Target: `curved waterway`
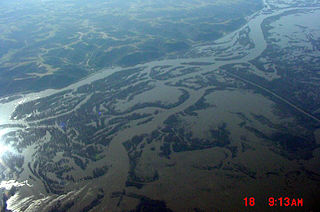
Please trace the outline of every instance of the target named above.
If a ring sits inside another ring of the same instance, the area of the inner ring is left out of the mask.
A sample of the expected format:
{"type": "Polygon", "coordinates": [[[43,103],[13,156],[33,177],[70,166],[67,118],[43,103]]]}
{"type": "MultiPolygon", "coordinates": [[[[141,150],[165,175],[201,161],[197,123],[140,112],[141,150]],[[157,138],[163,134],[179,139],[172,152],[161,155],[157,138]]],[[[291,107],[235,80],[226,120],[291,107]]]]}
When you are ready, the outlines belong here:
{"type": "MultiPolygon", "coordinates": [[[[309,7],[299,8],[301,7],[293,8],[288,8],[276,10],[270,10],[268,4],[264,0],[265,8],[255,13],[248,18],[249,22],[237,30],[215,41],[213,44],[204,46],[196,47],[200,50],[210,47],[214,49],[225,48],[231,48],[234,44],[237,38],[237,35],[243,30],[248,27],[250,30],[249,37],[254,44],[254,48],[247,50],[247,55],[238,59],[231,59],[239,53],[234,52],[232,56],[223,59],[225,61],[217,60],[220,56],[200,57],[202,58],[171,59],[158,61],[154,61],[140,65],[134,67],[138,67],[142,66],[150,68],[154,66],[169,65],[178,65],[182,63],[187,63],[196,61],[199,62],[215,62],[210,68],[218,68],[221,66],[228,64],[247,62],[259,56],[265,49],[267,45],[261,27],[262,22],[269,17],[275,16],[288,11],[299,9],[318,9],[320,8],[309,7]]],[[[124,70],[118,66],[117,68],[110,68],[104,69],[62,89],[49,89],[39,92],[25,94],[19,99],[6,103],[0,105],[0,124],[9,124],[18,123],[13,120],[10,120],[10,116],[17,105],[40,98],[46,97],[65,90],[76,89],[81,86],[92,83],[97,80],[102,79],[118,71],[124,70]]]]}
{"type": "MultiPolygon", "coordinates": [[[[231,48],[235,43],[239,33],[246,28],[250,28],[249,37],[254,44],[254,47],[248,50],[241,50],[247,52],[246,56],[236,59],[231,59],[239,54],[237,52],[233,52],[233,54],[221,61],[219,56],[202,57],[200,58],[171,59],[158,61],[154,61],[132,67],[147,67],[147,70],[154,66],[171,65],[179,65],[182,63],[188,63],[196,61],[199,62],[206,62],[210,63],[214,62],[214,64],[210,65],[210,68],[216,69],[227,64],[242,63],[247,62],[257,57],[265,50],[267,45],[264,36],[261,25],[264,20],[270,17],[275,16],[288,11],[299,9],[320,9],[312,7],[296,8],[290,8],[275,10],[270,10],[268,4],[264,0],[265,8],[255,13],[248,18],[249,22],[237,30],[219,39],[209,46],[209,45],[197,47],[200,50],[210,47],[214,49],[231,48]]],[[[89,84],[97,80],[102,79],[118,71],[124,70],[124,68],[116,67],[118,68],[110,68],[104,69],[62,89],[49,89],[39,92],[25,94],[19,99],[6,103],[0,105],[0,125],[5,124],[12,124],[21,123],[21,122],[9,119],[17,105],[30,101],[52,95],[70,89],[76,89],[84,85],[89,84]]]]}
{"type": "MultiPolygon", "coordinates": [[[[244,56],[239,57],[239,52],[233,50],[232,54],[227,57],[216,55],[207,57],[196,58],[178,59],[155,61],[135,66],[136,67],[146,67],[145,71],[149,72],[153,66],[175,65],[174,66],[180,65],[183,63],[200,62],[213,63],[207,67],[211,70],[219,69],[222,65],[237,63],[245,63],[257,57],[265,50],[267,46],[261,26],[264,20],[270,17],[275,16],[288,11],[299,9],[318,9],[316,8],[288,8],[275,10],[271,10],[270,7],[264,0],[265,8],[248,17],[248,23],[243,26],[234,32],[229,34],[209,45],[199,46],[195,46],[196,51],[200,52],[206,49],[226,49],[233,48],[241,32],[246,29],[249,29],[248,36],[252,43],[254,44],[252,48],[248,49],[243,48],[239,50],[244,56]],[[224,61],[220,59],[224,57],[224,61]]],[[[16,107],[20,104],[37,99],[49,96],[59,92],[71,89],[74,90],[84,85],[92,83],[97,80],[102,79],[116,72],[123,70],[123,68],[110,68],[101,70],[101,71],[91,75],[82,80],[62,89],[50,89],[39,92],[26,94],[16,100],[6,103],[0,105],[0,125],[7,124],[20,124],[28,126],[28,122],[12,120],[10,118],[16,107]]],[[[112,187],[109,191],[120,190],[123,183],[119,184],[115,183],[120,181],[125,182],[129,163],[126,152],[120,142],[112,142],[106,152],[109,156],[108,158],[113,162],[114,166],[110,168],[109,181],[112,187]],[[121,169],[116,168],[121,166],[121,169]]],[[[4,128],[6,129],[0,129],[0,139],[3,134],[15,129],[4,128]]],[[[124,135],[119,135],[117,140],[125,140],[124,135]]],[[[127,129],[127,133],[131,133],[135,129],[127,129]]],[[[106,208],[112,210],[113,208],[106,208]]]]}

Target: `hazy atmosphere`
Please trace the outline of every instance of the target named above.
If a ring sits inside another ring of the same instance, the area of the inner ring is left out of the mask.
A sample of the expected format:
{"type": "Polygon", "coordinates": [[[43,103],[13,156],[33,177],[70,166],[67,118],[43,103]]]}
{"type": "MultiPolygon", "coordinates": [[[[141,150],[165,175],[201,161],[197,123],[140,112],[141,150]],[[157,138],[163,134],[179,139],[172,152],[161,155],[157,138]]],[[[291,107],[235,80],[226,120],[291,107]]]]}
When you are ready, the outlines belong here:
{"type": "Polygon", "coordinates": [[[47,212],[70,211],[117,211],[121,212],[160,211],[318,211],[320,195],[320,15],[320,0],[23,0],[0,0],[0,211],[43,211],[47,212]]]}

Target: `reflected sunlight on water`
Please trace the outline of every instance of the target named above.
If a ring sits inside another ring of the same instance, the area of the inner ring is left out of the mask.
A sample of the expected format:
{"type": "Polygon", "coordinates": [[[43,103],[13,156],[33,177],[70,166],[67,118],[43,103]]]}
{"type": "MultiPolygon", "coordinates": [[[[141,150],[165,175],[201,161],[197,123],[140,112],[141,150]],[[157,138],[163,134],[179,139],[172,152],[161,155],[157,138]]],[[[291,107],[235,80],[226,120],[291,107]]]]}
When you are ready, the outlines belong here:
{"type": "Polygon", "coordinates": [[[6,145],[4,142],[3,136],[9,132],[11,130],[9,129],[4,129],[0,130],[0,158],[5,152],[9,152],[10,151],[11,153],[12,149],[9,147],[11,146],[6,145]]]}
{"type": "Polygon", "coordinates": [[[1,140],[0,143],[0,155],[1,157],[3,153],[4,154],[6,152],[10,151],[10,147],[7,146],[1,143],[1,140]]]}

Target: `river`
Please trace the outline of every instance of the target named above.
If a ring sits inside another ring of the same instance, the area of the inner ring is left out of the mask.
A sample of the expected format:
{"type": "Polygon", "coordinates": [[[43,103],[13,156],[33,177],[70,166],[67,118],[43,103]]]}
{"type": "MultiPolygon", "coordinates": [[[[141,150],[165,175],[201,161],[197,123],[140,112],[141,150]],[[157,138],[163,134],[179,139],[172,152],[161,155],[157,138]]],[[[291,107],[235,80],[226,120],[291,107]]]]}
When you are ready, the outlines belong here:
{"type": "MultiPolygon", "coordinates": [[[[246,49],[242,48],[241,52],[245,52],[245,56],[235,59],[231,59],[238,56],[239,52],[235,51],[223,61],[219,60],[220,56],[213,56],[197,58],[169,59],[171,60],[154,61],[140,65],[134,67],[146,67],[145,71],[149,72],[153,66],[174,65],[176,66],[182,63],[190,63],[195,61],[200,62],[215,63],[207,67],[213,70],[227,64],[240,63],[248,62],[257,57],[265,50],[267,46],[261,26],[262,22],[266,19],[292,10],[301,9],[298,7],[278,9],[271,9],[270,5],[264,0],[265,7],[263,9],[248,17],[248,23],[243,26],[239,29],[225,36],[209,45],[199,46],[193,47],[200,52],[209,49],[230,49],[235,48],[234,44],[236,43],[239,34],[245,29],[250,29],[248,36],[254,44],[254,48],[246,49]]],[[[123,70],[121,67],[104,69],[62,89],[50,89],[39,92],[22,95],[22,97],[16,100],[6,103],[0,105],[0,125],[7,124],[20,124],[28,126],[28,122],[12,120],[10,118],[16,107],[20,104],[40,98],[46,97],[62,91],[72,89],[74,90],[84,85],[92,83],[97,80],[102,79],[116,72],[123,70]]],[[[120,142],[112,142],[109,147],[106,154],[109,154],[109,159],[114,162],[114,167],[110,169],[111,174],[108,179],[113,188],[120,190],[123,183],[117,183],[117,182],[126,180],[125,177],[128,170],[128,160],[127,155],[120,142]],[[117,167],[122,167],[122,169],[118,169],[117,167]]],[[[7,128],[5,129],[0,129],[0,137],[11,130],[16,130],[7,128]]],[[[133,133],[134,129],[128,129],[123,133],[133,133]]],[[[117,139],[120,140],[124,140],[125,135],[119,135],[117,139]]],[[[306,7],[302,9],[319,9],[320,8],[306,7]]],[[[168,117],[171,114],[167,114],[168,117]]],[[[113,209],[112,207],[107,209],[113,209]]]]}

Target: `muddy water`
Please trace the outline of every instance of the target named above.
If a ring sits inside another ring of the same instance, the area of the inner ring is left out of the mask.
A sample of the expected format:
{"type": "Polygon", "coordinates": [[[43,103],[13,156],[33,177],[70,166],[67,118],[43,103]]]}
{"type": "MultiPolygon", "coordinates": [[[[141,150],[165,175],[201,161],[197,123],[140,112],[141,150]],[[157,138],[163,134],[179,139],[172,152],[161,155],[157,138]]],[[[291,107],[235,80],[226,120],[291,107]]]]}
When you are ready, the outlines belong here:
{"type": "MultiPolygon", "coordinates": [[[[91,187],[95,187],[103,185],[107,198],[113,191],[121,191],[125,183],[129,167],[129,159],[122,143],[134,135],[150,132],[160,126],[166,118],[175,113],[183,110],[197,101],[202,96],[204,91],[196,91],[188,90],[190,94],[190,98],[185,102],[177,107],[169,110],[162,110],[148,126],[137,126],[133,124],[131,128],[124,130],[114,138],[104,153],[109,160],[100,162],[99,163],[113,164],[106,175],[93,181],[87,186],[91,187]]],[[[266,43],[261,28],[261,24],[266,18],[271,17],[296,8],[277,10],[267,14],[263,10],[258,12],[252,16],[247,24],[235,32],[228,35],[217,41],[215,46],[225,47],[232,46],[239,32],[246,27],[250,28],[249,36],[255,44],[255,48],[248,50],[248,55],[242,58],[228,61],[216,61],[214,57],[210,57],[195,59],[179,59],[159,61],[155,61],[142,65],[146,67],[145,72],[148,73],[152,67],[159,65],[170,65],[177,66],[183,63],[196,62],[215,62],[215,64],[208,66],[201,71],[205,72],[216,69],[223,65],[231,63],[246,62],[260,55],[266,47],[266,43]]],[[[187,188],[177,181],[189,173],[188,169],[190,165],[199,165],[196,160],[201,160],[201,155],[215,155],[214,161],[222,160],[225,154],[220,150],[212,149],[195,152],[188,155],[182,153],[174,156],[173,161],[177,161],[177,166],[176,173],[170,176],[168,173],[173,171],[163,169],[160,182],[156,186],[158,191],[165,193],[170,193],[170,186],[178,185],[176,192],[187,192],[193,191],[192,187],[198,174],[197,171],[187,179],[188,184],[187,188]],[[174,180],[171,176],[177,176],[174,180]]],[[[121,68],[105,69],[63,89],[55,90],[46,90],[41,92],[24,95],[23,98],[4,104],[0,104],[0,124],[10,124],[17,123],[28,124],[21,121],[18,122],[10,120],[10,116],[18,104],[51,95],[64,90],[75,89],[83,85],[91,83],[99,79],[105,78],[111,74],[121,70],[121,68]]],[[[239,94],[233,93],[229,93],[229,98],[225,98],[226,93],[219,93],[214,96],[213,101],[218,101],[221,109],[228,110],[226,106],[242,105],[231,102],[223,102],[227,99],[235,101],[245,101],[244,97],[238,100],[239,94]]],[[[104,209],[108,211],[117,211],[116,205],[117,199],[105,198],[103,204],[108,208],[98,208],[97,210],[104,209]]],[[[201,202],[200,197],[207,198],[204,191],[198,198],[196,194],[189,193],[185,196],[187,200],[193,199],[195,202],[201,202]]],[[[221,176],[216,176],[216,178],[209,178],[209,175],[204,175],[202,179],[196,179],[199,181],[213,180],[211,190],[216,186],[214,181],[222,181],[221,176]]],[[[215,190],[223,192],[223,195],[215,195],[220,202],[231,194],[224,188],[220,188],[215,190]]],[[[158,96],[160,96],[167,92],[168,87],[160,84],[156,87],[158,96]]],[[[147,187],[145,192],[156,198],[160,198],[162,196],[153,192],[154,187],[147,187]]],[[[183,205],[174,205],[174,199],[176,193],[169,198],[169,204],[179,209],[183,209],[183,205]]],[[[32,159],[31,155],[33,151],[31,146],[26,155],[25,160],[25,164],[32,159]]],[[[21,176],[21,180],[25,180],[28,170],[25,165],[25,171],[21,176]]],[[[34,185],[34,190],[40,189],[42,185],[34,185]]],[[[268,109],[270,105],[265,104],[261,109],[268,109]]],[[[248,105],[243,104],[244,110],[249,110],[248,105]]],[[[150,101],[154,101],[153,97],[151,92],[150,97],[150,101]]],[[[199,185],[204,187],[208,184],[204,183],[199,185]]],[[[229,117],[229,122],[232,122],[233,117],[229,117]]],[[[148,96],[143,96],[144,99],[148,99],[148,96]]],[[[318,138],[320,134],[318,130],[317,132],[318,138]]],[[[167,162],[164,158],[163,163],[167,162]]],[[[80,183],[79,187],[84,186],[80,183]]],[[[198,48],[207,48],[208,46],[198,48]]],[[[250,98],[256,98],[251,96],[250,98]]],[[[96,165],[102,165],[97,163],[96,165]]]]}
{"type": "MultiPolygon", "coordinates": [[[[199,62],[215,62],[215,64],[210,66],[209,67],[214,69],[226,64],[233,63],[245,62],[255,58],[261,54],[266,47],[266,43],[263,35],[261,27],[261,23],[267,18],[280,14],[287,11],[298,9],[299,8],[291,8],[289,9],[284,9],[272,11],[271,13],[265,14],[264,10],[259,11],[251,18],[249,22],[238,30],[234,32],[229,34],[222,38],[218,40],[212,45],[213,47],[222,45],[224,47],[229,47],[233,45],[238,33],[246,27],[250,28],[249,36],[252,40],[255,45],[254,49],[250,49],[249,54],[243,58],[234,60],[226,61],[215,61],[215,58],[216,57],[207,57],[192,59],[177,59],[157,61],[150,62],[142,65],[143,67],[147,67],[147,70],[154,66],[169,65],[179,66],[182,63],[188,63],[196,61],[199,62]]],[[[110,68],[101,70],[101,71],[91,75],[84,79],[65,88],[61,89],[50,89],[39,92],[26,94],[21,98],[11,102],[3,104],[0,104],[0,124],[13,123],[10,119],[10,116],[14,110],[17,105],[26,102],[36,99],[46,97],[65,90],[72,89],[76,89],[83,85],[90,84],[96,80],[104,78],[118,71],[123,70],[118,67],[110,69],[110,68]]],[[[205,48],[209,46],[203,46],[200,48],[205,48]]],[[[137,65],[136,67],[141,67],[141,65],[137,65]]]]}

